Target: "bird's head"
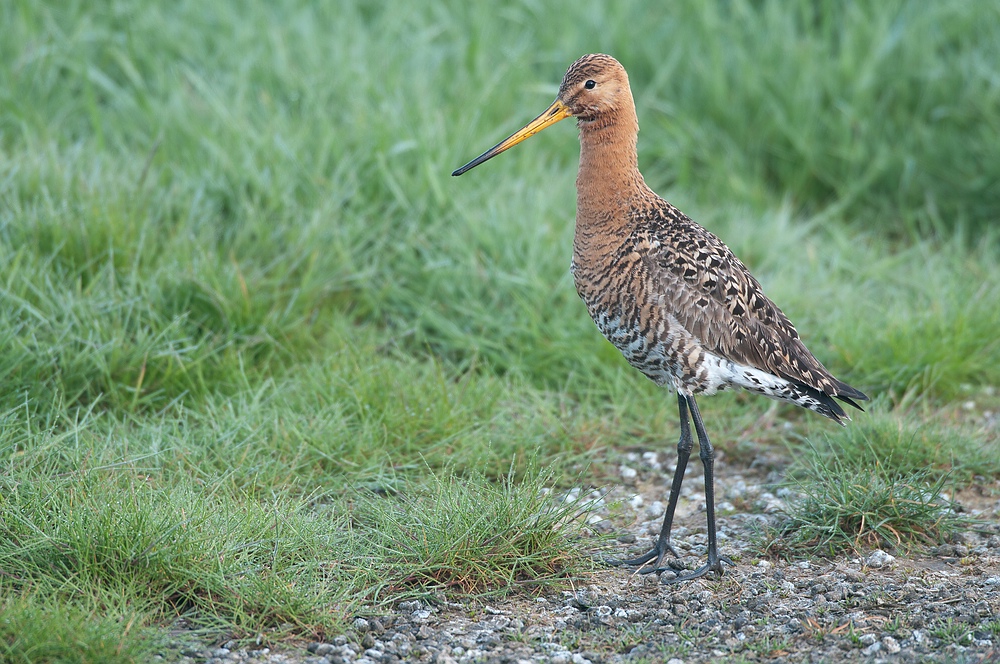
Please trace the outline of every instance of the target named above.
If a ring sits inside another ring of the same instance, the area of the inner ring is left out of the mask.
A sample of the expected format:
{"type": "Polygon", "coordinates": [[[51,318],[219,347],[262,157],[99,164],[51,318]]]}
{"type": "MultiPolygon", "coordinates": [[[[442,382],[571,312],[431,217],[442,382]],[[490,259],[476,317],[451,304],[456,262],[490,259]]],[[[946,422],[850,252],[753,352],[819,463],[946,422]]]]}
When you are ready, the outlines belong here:
{"type": "Polygon", "coordinates": [[[524,127],[464,166],[454,171],[452,175],[460,175],[550,126],[568,117],[576,117],[582,129],[598,127],[612,122],[622,108],[634,108],[627,74],[623,66],[611,56],[602,54],[591,54],[582,57],[571,65],[564,76],[556,100],[540,115],[524,127]]]}
{"type": "Polygon", "coordinates": [[[633,105],[628,76],[623,66],[613,57],[602,54],[591,54],[581,58],[571,65],[563,78],[555,104],[560,104],[565,107],[569,114],[578,119],[583,126],[599,120],[604,116],[614,114],[624,107],[633,105]]]}

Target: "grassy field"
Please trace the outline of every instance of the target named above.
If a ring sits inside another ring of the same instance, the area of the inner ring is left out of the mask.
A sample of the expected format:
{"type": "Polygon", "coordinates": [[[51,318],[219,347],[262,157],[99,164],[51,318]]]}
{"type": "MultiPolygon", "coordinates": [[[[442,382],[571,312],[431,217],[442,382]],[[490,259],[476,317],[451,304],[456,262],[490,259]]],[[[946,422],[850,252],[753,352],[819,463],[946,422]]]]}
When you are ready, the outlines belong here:
{"type": "MultiPolygon", "coordinates": [[[[179,616],[200,630],[268,641],[330,634],[359,607],[433,589],[457,594],[495,591],[514,579],[519,593],[588,573],[590,563],[566,543],[576,506],[549,503],[547,489],[605,482],[622,449],[670,449],[676,437],[674,400],[630,369],[590,322],[569,278],[577,141],[569,121],[457,181],[448,173],[546,108],[568,63],[586,52],[611,52],[628,67],[640,113],[640,164],[650,185],[720,236],[745,260],[826,366],[875,398],[870,413],[847,430],[763,399],[728,394],[700,402],[717,444],[736,460],[760,446],[806,446],[846,474],[874,466],[913,481],[966,483],[1000,473],[997,431],[977,416],[1000,400],[1000,6],[991,0],[924,2],[676,2],[651,21],[647,2],[514,3],[501,9],[475,3],[271,2],[13,2],[0,4],[0,575],[0,660],[105,662],[141,660],[179,616]],[[484,533],[499,538],[504,553],[483,550],[484,533]],[[793,419],[802,439],[770,424],[793,419]],[[401,547],[399,532],[423,546],[401,547]]],[[[805,463],[801,481],[819,486],[805,463]]]]}

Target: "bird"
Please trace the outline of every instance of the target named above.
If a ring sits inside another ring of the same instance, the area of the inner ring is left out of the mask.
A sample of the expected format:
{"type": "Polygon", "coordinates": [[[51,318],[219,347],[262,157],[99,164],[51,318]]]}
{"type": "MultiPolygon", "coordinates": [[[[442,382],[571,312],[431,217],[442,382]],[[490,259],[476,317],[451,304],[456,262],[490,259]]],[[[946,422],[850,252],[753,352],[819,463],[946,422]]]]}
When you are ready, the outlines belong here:
{"type": "Polygon", "coordinates": [[[845,425],[850,419],[838,400],[863,412],[858,402],[869,400],[863,392],[835,378],[805,346],[792,322],[766,295],[750,271],[720,239],[652,191],[639,171],[637,150],[638,118],[626,69],[613,57],[605,54],[589,54],[575,61],[566,71],[553,104],[525,126],[451,174],[457,177],[565,118],[576,117],[580,143],[576,214],[571,270],[576,290],[601,333],[621,351],[628,363],[658,385],[676,391],[680,432],[675,470],[660,533],[652,549],[638,558],[611,561],[644,574],[664,572],[668,554],[680,558],[670,541],[675,510],[693,442],[692,422],[704,471],[708,541],[706,562],[695,570],[668,580],[672,583],[697,579],[712,574],[721,577],[730,558],[719,554],[714,499],[714,451],[695,398],[735,387],[800,406],[845,425]]]}

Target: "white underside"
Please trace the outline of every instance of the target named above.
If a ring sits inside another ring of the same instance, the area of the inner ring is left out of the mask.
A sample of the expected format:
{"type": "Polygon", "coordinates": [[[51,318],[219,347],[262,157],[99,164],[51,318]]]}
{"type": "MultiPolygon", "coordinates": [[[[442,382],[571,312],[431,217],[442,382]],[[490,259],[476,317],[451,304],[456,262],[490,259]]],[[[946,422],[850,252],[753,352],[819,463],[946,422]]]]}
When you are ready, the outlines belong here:
{"type": "Polygon", "coordinates": [[[731,387],[740,387],[754,392],[779,395],[787,390],[791,382],[754,367],[737,363],[713,354],[706,352],[702,366],[705,372],[705,379],[701,393],[706,394],[713,394],[719,390],[731,387]]]}
{"type": "Polygon", "coordinates": [[[710,394],[731,388],[740,388],[769,397],[798,404],[803,407],[823,412],[829,409],[813,393],[799,385],[763,370],[722,357],[704,349],[699,340],[684,329],[675,318],[669,315],[651,338],[638,334],[630,327],[601,311],[592,312],[595,321],[602,332],[623,354],[630,363],[659,385],[672,388],[685,395],[710,394]],[[680,351],[693,362],[695,375],[683,375],[681,364],[674,355],[680,351]]]}

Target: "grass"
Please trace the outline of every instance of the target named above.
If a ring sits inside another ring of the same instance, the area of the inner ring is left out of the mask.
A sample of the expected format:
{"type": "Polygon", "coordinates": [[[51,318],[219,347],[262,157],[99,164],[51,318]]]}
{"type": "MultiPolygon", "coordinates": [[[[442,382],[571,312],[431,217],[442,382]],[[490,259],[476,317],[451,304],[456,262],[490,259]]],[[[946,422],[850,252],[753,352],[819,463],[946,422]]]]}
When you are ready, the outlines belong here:
{"type": "Polygon", "coordinates": [[[446,591],[462,595],[495,593],[500,589],[516,588],[527,593],[542,590],[588,567],[585,551],[566,542],[573,533],[572,522],[589,507],[578,499],[555,503],[550,500],[543,481],[552,479],[536,475],[530,480],[514,483],[513,471],[503,482],[494,485],[482,477],[460,480],[452,476],[436,479],[428,489],[403,491],[398,502],[371,497],[355,509],[353,531],[357,539],[349,550],[367,553],[357,564],[357,571],[368,577],[358,585],[376,599],[399,598],[410,592],[446,591]]]}
{"type": "Polygon", "coordinates": [[[810,439],[814,453],[797,459],[799,468],[807,475],[812,465],[830,462],[843,466],[847,472],[881,467],[903,476],[923,472],[931,479],[946,478],[953,481],[970,482],[974,476],[997,476],[1000,471],[1000,460],[996,455],[996,441],[990,439],[984,431],[953,422],[931,419],[927,421],[906,421],[875,409],[870,415],[858,418],[851,426],[835,430],[829,429],[810,439]]]}
{"type": "Polygon", "coordinates": [[[858,464],[812,452],[797,475],[793,475],[793,485],[801,496],[789,503],[787,521],[767,538],[766,550],[775,554],[836,555],[847,551],[858,552],[878,548],[908,552],[914,545],[939,543],[949,535],[969,525],[969,520],[957,515],[943,496],[946,476],[936,477],[926,469],[907,469],[905,460],[899,470],[892,464],[858,464]]]}
{"type": "Polygon", "coordinates": [[[834,555],[847,551],[859,552],[879,547],[909,552],[915,545],[938,543],[971,524],[971,520],[955,513],[945,490],[969,484],[976,477],[996,477],[1000,468],[997,463],[996,442],[979,432],[952,422],[945,426],[943,418],[917,423],[877,411],[838,431],[825,432],[804,443],[793,443],[789,448],[795,460],[787,472],[790,487],[800,495],[788,505],[788,521],[772,532],[765,533],[761,543],[770,552],[781,555],[834,555]]]}
{"type": "Polygon", "coordinates": [[[167,487],[140,473],[111,473],[97,469],[62,478],[27,482],[17,477],[6,483],[1,509],[4,525],[4,545],[0,554],[10,589],[84,602],[98,609],[133,603],[141,622],[188,614],[205,628],[227,627],[247,634],[299,625],[318,632],[335,626],[339,610],[330,610],[314,594],[322,591],[328,599],[342,596],[334,577],[325,570],[346,516],[323,518],[297,504],[243,500],[176,482],[167,487]]]}
{"type": "Polygon", "coordinates": [[[0,605],[4,618],[0,622],[0,660],[14,664],[32,664],[38,662],[62,662],[68,664],[106,663],[113,664],[132,662],[157,645],[151,635],[139,626],[142,622],[141,613],[122,606],[111,612],[104,612],[103,607],[94,607],[72,602],[53,604],[47,594],[40,596],[30,593],[19,595],[0,585],[4,590],[3,601],[0,605]]]}
{"type": "MultiPolygon", "coordinates": [[[[640,163],[649,184],[723,238],[747,262],[826,366],[878,399],[847,430],[743,394],[701,400],[702,411],[720,448],[789,443],[774,419],[790,420],[818,455],[842,454],[830,487],[841,487],[849,469],[867,468],[912,486],[997,476],[997,430],[982,426],[987,390],[1000,385],[1000,249],[994,223],[1000,211],[997,8],[992,2],[780,3],[678,3],[652,21],[643,2],[519,4],[502,9],[450,2],[432,4],[278,3],[182,2],[10,2],[0,6],[0,483],[1,656],[12,661],[129,661],[145,659],[178,617],[206,633],[272,642],[333,633],[352,612],[410,594],[532,593],[589,572],[568,507],[552,498],[582,477],[599,484],[624,448],[659,449],[676,436],[672,401],[637,373],[594,330],[568,276],[577,146],[567,122],[457,181],[447,174],[545,107],[567,65],[586,51],[613,52],[629,69],[641,120],[640,163]],[[403,546],[386,538],[395,528],[419,535],[403,546]],[[456,523],[468,537],[449,549],[456,523]]],[[[847,508],[857,511],[869,497],[844,493],[847,508]]],[[[902,500],[889,492],[879,510],[902,500]]]]}
{"type": "Polygon", "coordinates": [[[990,620],[984,627],[984,631],[990,635],[994,638],[1000,635],[1000,621],[996,620],[990,620]]]}
{"type": "Polygon", "coordinates": [[[937,622],[937,624],[930,630],[931,636],[939,639],[944,643],[950,645],[966,645],[971,643],[973,636],[972,631],[969,625],[955,621],[951,618],[937,622]]]}
{"type": "Polygon", "coordinates": [[[764,636],[750,643],[747,647],[750,651],[760,656],[767,658],[772,658],[787,654],[789,646],[791,645],[791,639],[787,637],[773,636],[765,634],[764,636]]]}

